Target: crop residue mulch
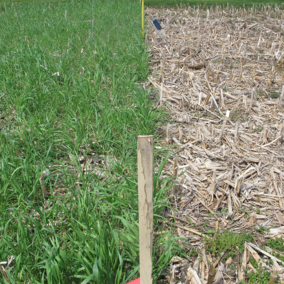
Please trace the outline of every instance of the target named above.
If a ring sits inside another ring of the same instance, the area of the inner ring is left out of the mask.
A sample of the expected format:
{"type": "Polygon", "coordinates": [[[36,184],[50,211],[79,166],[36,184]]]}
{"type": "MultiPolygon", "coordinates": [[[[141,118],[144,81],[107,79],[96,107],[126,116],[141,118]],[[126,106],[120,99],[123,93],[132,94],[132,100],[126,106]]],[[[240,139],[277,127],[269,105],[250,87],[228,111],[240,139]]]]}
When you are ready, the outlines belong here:
{"type": "Polygon", "coordinates": [[[253,261],[257,262],[268,271],[278,275],[278,281],[284,281],[284,264],[266,244],[271,239],[284,236],[284,192],[283,188],[284,172],[284,26],[284,11],[277,7],[265,6],[261,8],[237,9],[233,7],[224,8],[216,6],[207,10],[194,7],[171,9],[162,9],[148,8],[146,14],[149,30],[146,37],[150,44],[152,55],[151,64],[152,72],[148,83],[155,87],[160,99],[157,107],[165,107],[170,113],[172,118],[167,127],[161,130],[164,134],[164,144],[169,144],[175,152],[164,171],[164,175],[177,175],[177,184],[172,193],[172,198],[174,210],[167,216],[170,222],[174,219],[178,235],[187,239],[199,254],[194,257],[172,259],[170,275],[166,278],[169,283],[207,283],[210,267],[215,283],[234,283],[247,280],[248,273],[256,270],[253,261]],[[226,230],[236,233],[252,232],[254,239],[250,242],[246,242],[242,254],[236,258],[226,257],[226,250],[222,255],[209,253],[204,246],[204,238],[214,239],[216,233],[226,230]],[[151,23],[155,17],[162,25],[162,38],[151,23]]]}

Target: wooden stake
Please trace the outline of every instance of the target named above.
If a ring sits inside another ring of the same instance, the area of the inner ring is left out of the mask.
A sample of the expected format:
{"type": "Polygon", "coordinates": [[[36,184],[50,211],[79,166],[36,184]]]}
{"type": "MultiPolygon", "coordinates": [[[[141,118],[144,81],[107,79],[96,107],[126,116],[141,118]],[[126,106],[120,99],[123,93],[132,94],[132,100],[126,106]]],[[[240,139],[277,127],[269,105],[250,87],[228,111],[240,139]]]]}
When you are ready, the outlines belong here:
{"type": "Polygon", "coordinates": [[[153,135],[148,135],[146,136],[138,136],[137,154],[138,156],[138,182],[139,204],[139,240],[140,262],[140,284],[152,284],[152,253],[153,231],[153,135]]]}

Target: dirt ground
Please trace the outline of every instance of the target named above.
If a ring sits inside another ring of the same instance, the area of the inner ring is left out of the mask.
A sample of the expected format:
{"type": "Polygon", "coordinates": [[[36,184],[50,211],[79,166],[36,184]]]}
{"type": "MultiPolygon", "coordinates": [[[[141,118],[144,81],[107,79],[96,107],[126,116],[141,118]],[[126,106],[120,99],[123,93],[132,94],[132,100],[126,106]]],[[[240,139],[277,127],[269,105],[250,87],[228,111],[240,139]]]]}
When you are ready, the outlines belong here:
{"type": "MultiPolygon", "coordinates": [[[[255,261],[273,275],[277,275],[277,283],[284,283],[284,264],[266,244],[271,240],[284,236],[284,198],[283,194],[284,162],[284,31],[284,11],[277,7],[265,6],[261,8],[237,9],[233,7],[224,8],[216,6],[206,10],[195,7],[171,9],[146,9],[146,16],[149,29],[145,39],[150,43],[152,56],[151,63],[152,73],[147,84],[155,88],[160,99],[157,107],[167,108],[172,117],[165,129],[159,129],[164,136],[164,144],[170,145],[174,153],[164,171],[164,176],[177,176],[176,180],[177,184],[172,191],[173,210],[166,216],[175,225],[177,235],[189,240],[188,252],[194,250],[196,255],[188,254],[187,258],[177,257],[172,260],[170,275],[163,280],[169,283],[211,283],[207,276],[214,277],[214,283],[253,283],[247,276],[258,272],[255,261]],[[242,251],[231,256],[227,252],[215,253],[206,249],[211,240],[216,240],[218,232],[230,231],[240,236],[246,233],[253,236],[252,241],[246,241],[242,251]],[[159,21],[163,29],[158,33],[151,22],[155,18],[159,21]]],[[[256,279],[255,283],[269,283],[261,281],[256,279]]]]}

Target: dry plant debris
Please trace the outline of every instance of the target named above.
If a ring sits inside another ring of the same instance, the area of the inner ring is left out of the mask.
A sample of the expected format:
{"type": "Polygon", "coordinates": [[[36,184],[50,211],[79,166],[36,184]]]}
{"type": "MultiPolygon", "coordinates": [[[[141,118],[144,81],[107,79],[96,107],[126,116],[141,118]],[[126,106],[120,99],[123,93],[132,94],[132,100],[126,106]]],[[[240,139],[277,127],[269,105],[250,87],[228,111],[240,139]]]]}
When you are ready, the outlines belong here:
{"type": "Polygon", "coordinates": [[[172,116],[167,128],[161,129],[164,134],[164,143],[172,147],[174,154],[164,171],[164,175],[175,175],[177,184],[172,193],[174,210],[167,216],[170,221],[174,219],[178,235],[187,239],[199,252],[198,257],[188,259],[176,258],[172,260],[169,283],[208,283],[224,283],[235,283],[246,280],[247,274],[255,269],[249,259],[253,259],[273,273],[269,283],[274,283],[276,274],[283,284],[284,263],[266,250],[261,249],[270,238],[284,237],[284,197],[283,193],[284,163],[284,108],[284,11],[277,7],[263,6],[248,9],[216,6],[206,10],[195,7],[164,9],[147,8],[146,13],[149,28],[146,38],[150,45],[152,54],[151,63],[152,72],[148,83],[156,88],[159,98],[158,107],[166,108],[172,116]],[[236,233],[251,232],[254,241],[245,243],[244,249],[238,260],[230,258],[225,260],[226,251],[220,256],[210,254],[204,247],[205,237],[214,238],[215,234],[226,230],[236,233]],[[161,37],[150,21],[157,18],[163,28],[161,37]],[[236,273],[229,273],[228,268],[232,263],[236,268],[236,273]]]}

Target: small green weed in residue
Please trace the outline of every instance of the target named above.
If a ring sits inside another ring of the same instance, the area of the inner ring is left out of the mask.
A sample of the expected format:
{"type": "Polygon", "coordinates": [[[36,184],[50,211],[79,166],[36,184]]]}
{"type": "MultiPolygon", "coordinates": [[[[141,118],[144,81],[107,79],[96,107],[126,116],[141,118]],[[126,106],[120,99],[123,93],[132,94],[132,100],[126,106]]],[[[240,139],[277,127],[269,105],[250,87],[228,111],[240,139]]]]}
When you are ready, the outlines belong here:
{"type": "Polygon", "coordinates": [[[244,233],[237,234],[232,232],[226,231],[222,231],[224,232],[218,232],[213,240],[209,238],[205,240],[205,246],[208,252],[212,254],[221,255],[221,253],[226,252],[224,256],[224,259],[228,259],[229,257],[233,257],[239,253],[243,253],[244,247],[245,242],[251,242],[253,238],[254,237],[250,234],[244,233]]]}
{"type": "Polygon", "coordinates": [[[272,239],[267,242],[266,245],[267,246],[275,250],[280,251],[284,251],[284,238],[274,238],[276,239],[272,239]]]}
{"type": "Polygon", "coordinates": [[[258,283],[259,284],[266,284],[269,282],[270,276],[270,272],[264,267],[258,266],[256,270],[256,272],[252,271],[246,275],[247,279],[247,283],[252,284],[258,283]]]}
{"type": "Polygon", "coordinates": [[[266,244],[266,246],[271,247],[269,248],[273,249],[273,253],[272,254],[279,259],[283,261],[283,265],[284,263],[284,238],[276,238],[269,240],[266,244]]]}

